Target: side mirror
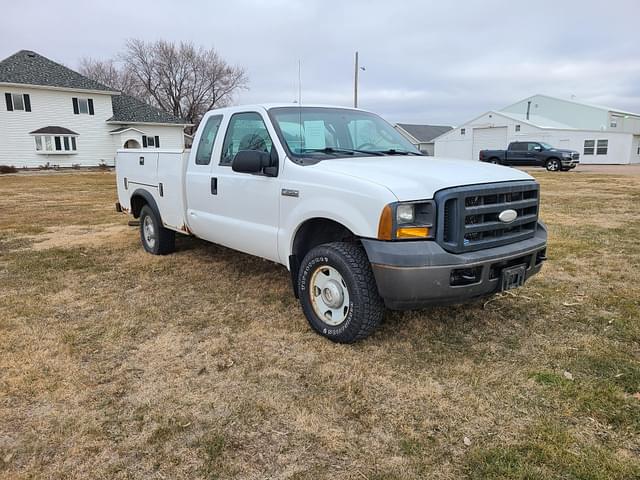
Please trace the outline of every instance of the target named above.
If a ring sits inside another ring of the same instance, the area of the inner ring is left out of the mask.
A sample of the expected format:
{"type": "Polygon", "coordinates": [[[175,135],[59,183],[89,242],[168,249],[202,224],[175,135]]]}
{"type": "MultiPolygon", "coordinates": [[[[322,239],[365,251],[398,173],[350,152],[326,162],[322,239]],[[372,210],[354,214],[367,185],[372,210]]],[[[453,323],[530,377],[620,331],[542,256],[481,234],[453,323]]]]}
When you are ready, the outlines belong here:
{"type": "Polygon", "coordinates": [[[277,162],[278,158],[274,148],[271,153],[269,153],[253,150],[242,150],[237,153],[233,159],[231,165],[233,171],[241,173],[260,174],[264,174],[268,176],[277,176],[277,162]]]}
{"type": "Polygon", "coordinates": [[[539,152],[542,151],[542,147],[538,145],[539,146],[535,146],[534,149],[534,150],[539,152]]]}

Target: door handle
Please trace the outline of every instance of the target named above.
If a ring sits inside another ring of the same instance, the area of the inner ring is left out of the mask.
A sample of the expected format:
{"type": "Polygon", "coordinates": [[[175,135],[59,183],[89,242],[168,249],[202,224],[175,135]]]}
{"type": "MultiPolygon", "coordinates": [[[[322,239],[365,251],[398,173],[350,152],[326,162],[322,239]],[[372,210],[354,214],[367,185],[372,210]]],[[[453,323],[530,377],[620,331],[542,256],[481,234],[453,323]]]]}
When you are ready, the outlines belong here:
{"type": "Polygon", "coordinates": [[[217,177],[211,177],[211,185],[210,183],[211,193],[213,195],[217,195],[217,177]]]}

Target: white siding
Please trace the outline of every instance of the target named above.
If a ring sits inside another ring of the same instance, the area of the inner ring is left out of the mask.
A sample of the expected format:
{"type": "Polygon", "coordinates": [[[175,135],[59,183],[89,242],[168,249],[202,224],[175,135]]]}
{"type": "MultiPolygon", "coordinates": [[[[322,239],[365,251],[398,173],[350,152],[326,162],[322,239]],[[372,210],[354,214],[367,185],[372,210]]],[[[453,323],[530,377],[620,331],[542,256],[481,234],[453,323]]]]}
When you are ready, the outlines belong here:
{"type": "MultiPolygon", "coordinates": [[[[0,86],[0,165],[12,165],[18,167],[38,167],[46,164],[64,166],[70,166],[77,164],[84,166],[93,166],[103,163],[113,165],[116,151],[124,145],[119,143],[118,135],[110,135],[111,131],[122,126],[105,123],[113,115],[110,95],[84,92],[70,92],[40,88],[0,86]],[[77,143],[77,152],[73,154],[45,154],[36,152],[34,137],[29,132],[48,126],[58,126],[70,129],[78,134],[77,143]],[[32,112],[18,111],[7,111],[3,93],[29,94],[32,112]],[[82,114],[74,115],[72,97],[93,99],[95,115],[82,114]]],[[[149,135],[160,136],[161,148],[183,148],[182,126],[150,125],[144,124],[135,126],[149,135]]]]}
{"type": "Polygon", "coordinates": [[[127,131],[117,134],[112,134],[112,147],[113,151],[124,148],[124,144],[131,139],[135,140],[142,146],[143,144],[142,135],[151,136],[159,136],[160,144],[161,149],[184,149],[184,137],[182,127],[176,126],[162,125],[136,124],[134,125],[110,125],[110,130],[114,130],[120,128],[132,127],[136,129],[127,131]]]}

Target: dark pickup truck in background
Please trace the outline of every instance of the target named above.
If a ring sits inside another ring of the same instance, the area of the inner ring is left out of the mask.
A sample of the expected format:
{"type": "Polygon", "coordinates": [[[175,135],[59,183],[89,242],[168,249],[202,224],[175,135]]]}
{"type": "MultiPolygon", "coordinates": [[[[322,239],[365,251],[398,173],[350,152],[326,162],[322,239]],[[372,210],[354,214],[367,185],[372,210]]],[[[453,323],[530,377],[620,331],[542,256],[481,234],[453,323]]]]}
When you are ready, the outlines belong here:
{"type": "Polygon", "coordinates": [[[479,160],[485,162],[511,166],[539,166],[544,167],[549,171],[567,171],[576,167],[579,162],[579,152],[572,150],[557,149],[550,145],[543,142],[524,141],[510,143],[507,150],[481,150],[479,154],[479,160]]]}

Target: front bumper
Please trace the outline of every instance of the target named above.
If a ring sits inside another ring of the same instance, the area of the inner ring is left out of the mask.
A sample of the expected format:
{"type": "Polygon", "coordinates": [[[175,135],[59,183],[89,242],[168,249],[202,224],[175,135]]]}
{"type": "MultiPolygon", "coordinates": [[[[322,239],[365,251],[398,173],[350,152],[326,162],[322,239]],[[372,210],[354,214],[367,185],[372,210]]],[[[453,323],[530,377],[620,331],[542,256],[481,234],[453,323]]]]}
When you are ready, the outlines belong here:
{"type": "Polygon", "coordinates": [[[400,310],[419,308],[427,305],[460,303],[478,297],[486,296],[498,291],[501,286],[501,270],[516,265],[526,264],[525,280],[539,272],[546,257],[547,232],[543,224],[539,223],[534,237],[508,245],[477,251],[459,254],[448,253],[434,241],[396,242],[389,242],[367,239],[361,240],[371,262],[379,293],[388,308],[400,310]]]}
{"type": "Polygon", "coordinates": [[[567,168],[571,169],[574,168],[580,163],[578,159],[569,158],[563,157],[561,161],[562,168],[567,168]]]}

